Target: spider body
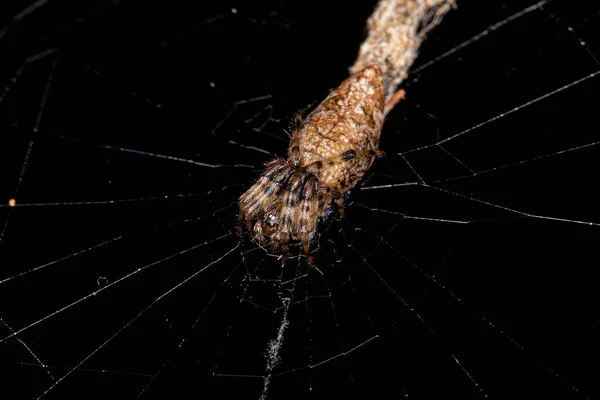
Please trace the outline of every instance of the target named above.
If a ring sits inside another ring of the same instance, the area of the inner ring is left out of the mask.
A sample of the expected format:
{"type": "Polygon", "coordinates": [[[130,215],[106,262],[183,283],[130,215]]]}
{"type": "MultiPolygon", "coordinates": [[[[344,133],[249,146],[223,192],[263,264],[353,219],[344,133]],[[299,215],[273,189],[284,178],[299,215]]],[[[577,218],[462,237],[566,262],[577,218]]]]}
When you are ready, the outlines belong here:
{"type": "Polygon", "coordinates": [[[386,92],[381,70],[377,65],[371,65],[347,78],[313,111],[304,120],[298,118],[289,146],[287,159],[277,159],[270,162],[259,179],[239,200],[239,235],[243,233],[244,224],[255,242],[261,245],[269,244],[272,249],[283,252],[283,261],[286,262],[290,239],[301,242],[309,262],[313,263],[309,247],[310,241],[314,236],[319,218],[335,203],[340,214],[343,214],[343,194],[356,185],[371,166],[375,158],[383,153],[378,150],[380,133],[387,108],[385,102],[386,92]]]}

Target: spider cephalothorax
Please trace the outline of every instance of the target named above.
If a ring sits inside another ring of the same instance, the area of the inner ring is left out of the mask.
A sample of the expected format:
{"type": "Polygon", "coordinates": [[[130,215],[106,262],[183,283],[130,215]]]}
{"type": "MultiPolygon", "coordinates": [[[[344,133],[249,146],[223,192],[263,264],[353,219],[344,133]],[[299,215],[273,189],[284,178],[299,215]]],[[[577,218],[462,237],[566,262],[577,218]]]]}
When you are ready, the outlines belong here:
{"type": "Polygon", "coordinates": [[[278,159],[269,163],[265,171],[257,183],[240,198],[239,230],[241,235],[244,222],[254,241],[262,245],[268,244],[275,250],[281,250],[286,259],[289,240],[302,241],[305,250],[311,262],[308,244],[315,230],[318,217],[323,214],[324,210],[331,202],[329,191],[320,187],[316,173],[320,166],[318,162],[304,168],[291,160],[278,159]]]}
{"type": "Polygon", "coordinates": [[[275,250],[281,250],[286,261],[289,241],[301,241],[308,260],[312,265],[312,258],[309,251],[309,243],[314,235],[319,217],[335,202],[340,213],[343,213],[343,193],[355,186],[372,164],[375,157],[381,153],[378,149],[380,131],[383,123],[385,90],[381,70],[378,66],[372,65],[346,79],[312,112],[295,129],[291,140],[287,159],[277,159],[269,163],[261,177],[239,200],[239,234],[243,233],[244,222],[254,241],[262,245],[268,244],[275,250]]]}

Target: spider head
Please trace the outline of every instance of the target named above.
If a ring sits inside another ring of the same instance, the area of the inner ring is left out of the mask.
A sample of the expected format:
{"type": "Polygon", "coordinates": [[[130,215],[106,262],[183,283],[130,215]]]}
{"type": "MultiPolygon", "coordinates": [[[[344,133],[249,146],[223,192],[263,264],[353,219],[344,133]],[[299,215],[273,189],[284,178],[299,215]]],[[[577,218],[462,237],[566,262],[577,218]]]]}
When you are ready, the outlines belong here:
{"type": "Polygon", "coordinates": [[[256,204],[256,211],[244,215],[247,223],[248,229],[252,234],[253,239],[261,245],[265,244],[275,236],[280,230],[281,223],[280,219],[282,204],[281,206],[281,201],[278,197],[270,198],[270,202],[264,202],[267,204],[256,204]]]}
{"type": "Polygon", "coordinates": [[[278,232],[280,223],[279,218],[280,212],[273,210],[267,210],[260,219],[259,217],[254,225],[254,229],[255,237],[259,238],[258,235],[263,236],[263,238],[258,240],[264,241],[264,236],[270,237],[278,232]]]}
{"type": "Polygon", "coordinates": [[[267,169],[255,185],[240,197],[239,230],[241,235],[244,222],[254,241],[262,246],[268,244],[274,250],[282,252],[285,261],[290,242],[300,241],[306,253],[309,253],[309,242],[314,235],[319,218],[331,202],[331,195],[321,193],[318,179],[311,167],[304,168],[296,166],[293,162],[285,160],[276,160],[268,165],[267,169]]]}
{"type": "Polygon", "coordinates": [[[277,213],[273,212],[268,212],[270,213],[265,213],[263,220],[265,227],[264,231],[268,235],[272,234],[275,230],[276,231],[279,224],[279,217],[277,213]]]}

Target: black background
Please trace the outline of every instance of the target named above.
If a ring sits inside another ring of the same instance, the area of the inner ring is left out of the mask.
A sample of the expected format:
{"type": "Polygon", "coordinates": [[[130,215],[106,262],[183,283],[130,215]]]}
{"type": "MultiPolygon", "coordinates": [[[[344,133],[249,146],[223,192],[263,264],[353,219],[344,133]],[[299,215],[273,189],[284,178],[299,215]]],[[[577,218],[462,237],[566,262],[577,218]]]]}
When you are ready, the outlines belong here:
{"type": "Polygon", "coordinates": [[[387,156],[377,162],[363,187],[353,191],[345,219],[333,218],[322,226],[316,259],[323,276],[295,257],[282,269],[276,258],[235,236],[236,199],[258,177],[263,163],[286,152],[288,119],[298,110],[321,99],[344,78],[357,52],[374,1],[354,5],[341,1],[292,1],[169,3],[52,0],[19,21],[10,22],[27,4],[4,1],[0,7],[0,86],[4,89],[0,106],[0,219],[0,328],[1,398],[19,398],[47,398],[187,398],[259,398],[263,390],[267,347],[281,325],[283,296],[293,295],[279,365],[273,370],[268,398],[545,398],[598,398],[599,313],[596,277],[600,215],[597,191],[598,149],[592,146],[557,154],[598,140],[596,76],[530,105],[530,101],[599,71],[598,6],[595,2],[554,1],[517,19],[505,21],[534,2],[461,1],[423,46],[413,74],[406,83],[407,98],[388,116],[380,144],[387,156]],[[500,21],[508,22],[425,69],[420,67],[500,21]],[[154,157],[150,153],[224,166],[213,168],[154,157]],[[436,146],[410,152],[498,118],[443,144],[445,151],[436,146]],[[49,49],[48,55],[24,65],[26,59],[49,49]],[[39,125],[40,105],[49,81],[49,90],[39,125]],[[48,367],[41,368],[25,345],[48,367]],[[14,197],[18,207],[6,205],[14,197]]]}

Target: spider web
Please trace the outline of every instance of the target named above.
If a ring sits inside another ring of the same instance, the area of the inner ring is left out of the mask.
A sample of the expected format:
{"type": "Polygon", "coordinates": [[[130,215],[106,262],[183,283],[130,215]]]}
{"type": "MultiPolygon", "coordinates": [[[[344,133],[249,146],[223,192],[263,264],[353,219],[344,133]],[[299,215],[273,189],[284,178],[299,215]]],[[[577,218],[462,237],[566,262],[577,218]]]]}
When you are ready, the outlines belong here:
{"type": "Polygon", "coordinates": [[[598,398],[599,300],[594,280],[600,231],[596,172],[600,166],[596,116],[599,73],[598,4],[562,0],[534,2],[463,1],[431,35],[404,86],[408,95],[387,118],[380,146],[387,152],[350,196],[344,219],[333,216],[321,227],[315,269],[308,266],[297,245],[284,268],[277,256],[236,235],[237,198],[250,186],[270,159],[286,154],[289,117],[308,104],[318,102],[344,77],[357,52],[373,1],[348,11],[344,2],[264,1],[257,5],[223,2],[193,8],[183,2],[158,5],[135,1],[2,3],[0,120],[3,134],[0,153],[0,355],[3,394],[19,393],[19,398],[325,398],[329,397],[504,398],[598,398]]]}

